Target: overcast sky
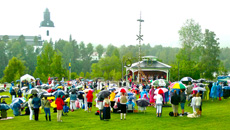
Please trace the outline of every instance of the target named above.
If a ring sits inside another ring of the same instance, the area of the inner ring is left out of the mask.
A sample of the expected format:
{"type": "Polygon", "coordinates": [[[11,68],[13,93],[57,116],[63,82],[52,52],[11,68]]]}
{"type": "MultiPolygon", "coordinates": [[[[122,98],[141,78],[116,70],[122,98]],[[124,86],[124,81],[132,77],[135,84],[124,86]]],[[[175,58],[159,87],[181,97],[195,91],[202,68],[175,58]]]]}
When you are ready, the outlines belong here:
{"type": "Polygon", "coordinates": [[[222,47],[229,47],[230,35],[229,31],[230,27],[230,1],[226,0],[112,0],[34,0],[1,0],[0,14],[0,35],[39,35],[41,32],[39,27],[40,23],[43,19],[43,13],[47,7],[51,14],[51,19],[54,23],[55,27],[51,35],[53,35],[54,39],[61,38],[68,41],[70,33],[78,42],[83,41],[86,43],[99,44],[106,46],[110,43],[117,46],[124,45],[137,45],[136,36],[139,31],[139,24],[137,20],[140,16],[140,10],[142,13],[142,18],[145,21],[142,24],[143,43],[150,43],[152,46],[160,44],[164,46],[180,47],[178,31],[186,20],[187,19],[193,19],[201,25],[202,30],[207,29],[214,31],[219,39],[220,45],[222,47]]]}

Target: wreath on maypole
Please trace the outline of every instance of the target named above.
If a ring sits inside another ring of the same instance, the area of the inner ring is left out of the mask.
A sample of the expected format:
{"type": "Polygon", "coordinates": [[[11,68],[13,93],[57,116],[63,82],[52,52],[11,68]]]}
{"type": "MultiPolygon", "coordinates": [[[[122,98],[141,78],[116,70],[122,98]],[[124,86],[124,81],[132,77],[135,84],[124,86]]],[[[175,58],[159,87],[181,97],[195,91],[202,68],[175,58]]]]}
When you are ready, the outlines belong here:
{"type": "Polygon", "coordinates": [[[129,59],[127,59],[125,63],[125,64],[127,67],[131,67],[132,63],[133,62],[129,59]]]}

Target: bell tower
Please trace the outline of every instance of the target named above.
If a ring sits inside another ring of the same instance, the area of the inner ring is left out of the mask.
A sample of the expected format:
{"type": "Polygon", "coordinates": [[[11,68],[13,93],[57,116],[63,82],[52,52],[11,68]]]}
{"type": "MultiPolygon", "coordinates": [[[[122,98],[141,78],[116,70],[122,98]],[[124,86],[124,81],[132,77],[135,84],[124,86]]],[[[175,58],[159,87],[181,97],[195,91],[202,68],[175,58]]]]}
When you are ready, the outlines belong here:
{"type": "Polygon", "coordinates": [[[47,7],[44,13],[44,19],[40,24],[40,28],[41,32],[40,33],[43,40],[45,40],[50,41],[50,40],[52,37],[54,28],[54,24],[52,20],[51,22],[50,15],[50,13],[48,8],[47,7]]]}

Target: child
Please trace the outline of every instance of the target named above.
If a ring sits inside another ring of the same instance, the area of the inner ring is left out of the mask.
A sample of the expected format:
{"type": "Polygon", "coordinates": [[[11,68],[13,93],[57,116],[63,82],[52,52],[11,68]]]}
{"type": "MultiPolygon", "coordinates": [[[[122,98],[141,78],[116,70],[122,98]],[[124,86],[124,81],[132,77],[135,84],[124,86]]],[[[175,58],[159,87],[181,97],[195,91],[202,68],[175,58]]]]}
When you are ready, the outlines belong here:
{"type": "Polygon", "coordinates": [[[65,105],[63,107],[63,111],[67,116],[67,114],[69,111],[69,106],[68,108],[67,103],[65,103],[65,105]]]}
{"type": "Polygon", "coordinates": [[[197,115],[200,116],[200,110],[201,102],[201,98],[198,92],[195,99],[195,103],[197,111],[197,115]]]}
{"type": "Polygon", "coordinates": [[[103,109],[103,119],[106,120],[110,119],[110,101],[108,97],[106,97],[105,99],[104,97],[103,104],[104,108],[103,109]]]}
{"type": "Polygon", "coordinates": [[[191,106],[193,109],[193,113],[197,112],[196,111],[195,106],[196,104],[195,103],[196,97],[194,93],[191,100],[191,106]]]}
{"type": "Polygon", "coordinates": [[[78,97],[76,101],[75,100],[76,109],[79,109],[80,107],[80,103],[78,97]]]}
{"type": "Polygon", "coordinates": [[[126,102],[127,108],[127,112],[129,113],[133,113],[135,104],[132,100],[132,99],[131,97],[127,103],[126,102]]]}

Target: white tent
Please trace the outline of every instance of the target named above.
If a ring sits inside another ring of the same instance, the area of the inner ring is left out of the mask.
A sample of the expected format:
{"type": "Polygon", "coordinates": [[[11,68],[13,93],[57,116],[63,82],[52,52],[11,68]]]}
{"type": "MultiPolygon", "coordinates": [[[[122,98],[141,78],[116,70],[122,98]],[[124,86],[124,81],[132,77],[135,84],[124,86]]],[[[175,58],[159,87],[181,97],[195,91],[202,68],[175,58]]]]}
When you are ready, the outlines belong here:
{"type": "Polygon", "coordinates": [[[28,74],[24,74],[26,75],[23,75],[20,79],[21,82],[25,80],[28,80],[26,81],[31,82],[31,80],[32,78],[34,82],[35,80],[36,79],[32,76],[28,74]]]}

